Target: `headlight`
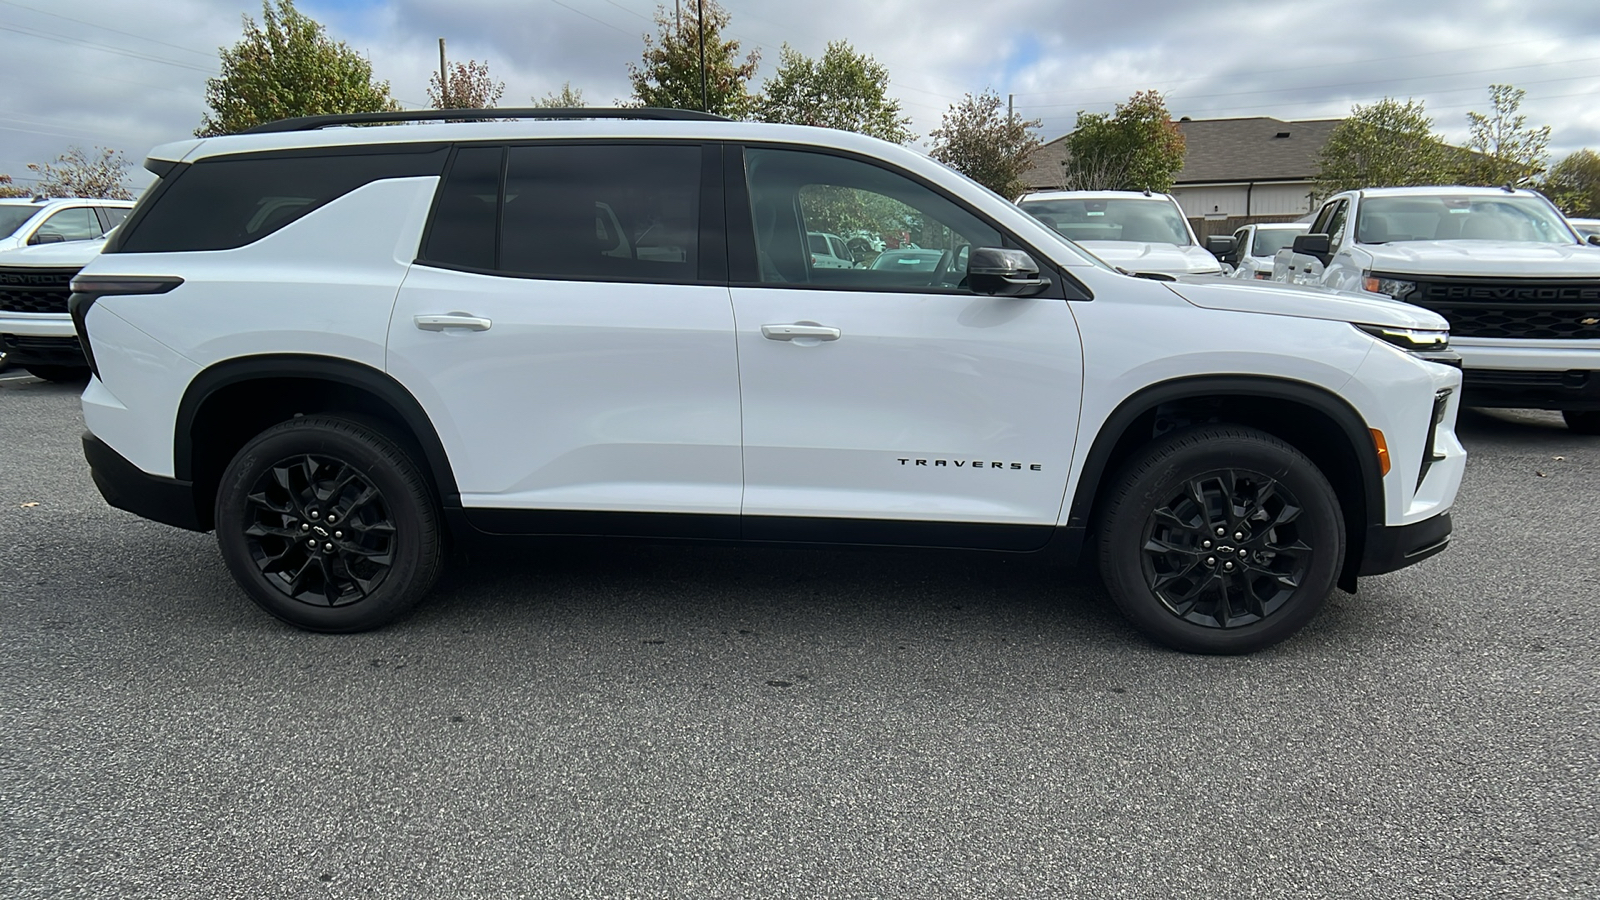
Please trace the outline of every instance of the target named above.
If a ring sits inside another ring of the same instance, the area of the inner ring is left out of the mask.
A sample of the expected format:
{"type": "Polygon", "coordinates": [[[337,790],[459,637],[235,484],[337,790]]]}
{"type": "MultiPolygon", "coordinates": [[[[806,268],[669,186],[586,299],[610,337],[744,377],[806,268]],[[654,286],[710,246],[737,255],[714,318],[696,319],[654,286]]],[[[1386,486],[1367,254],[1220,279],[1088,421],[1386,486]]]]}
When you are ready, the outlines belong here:
{"type": "Polygon", "coordinates": [[[1418,288],[1415,282],[1375,275],[1369,272],[1364,275],[1363,286],[1366,291],[1386,295],[1398,300],[1403,300],[1418,288]]]}
{"type": "Polygon", "coordinates": [[[1448,350],[1449,345],[1449,330],[1412,329],[1400,327],[1356,324],[1355,327],[1371,336],[1411,352],[1426,353],[1448,350]]]}

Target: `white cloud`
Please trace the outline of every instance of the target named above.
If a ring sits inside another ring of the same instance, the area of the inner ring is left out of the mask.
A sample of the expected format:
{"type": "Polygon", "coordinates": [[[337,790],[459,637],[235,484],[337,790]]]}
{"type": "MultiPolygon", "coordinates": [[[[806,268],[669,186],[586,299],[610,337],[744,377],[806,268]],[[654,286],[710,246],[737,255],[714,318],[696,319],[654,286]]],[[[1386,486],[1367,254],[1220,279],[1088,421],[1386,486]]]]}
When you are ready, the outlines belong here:
{"type": "MultiPolygon", "coordinates": [[[[816,1],[805,5],[729,0],[732,34],[763,54],[762,75],[770,74],[783,42],[816,56],[829,40],[844,39],[889,67],[896,95],[920,134],[931,132],[950,103],[986,87],[1016,95],[1018,113],[1043,119],[1047,138],[1070,130],[1077,109],[1106,110],[1140,88],[1163,90],[1174,115],[1306,118],[1344,115],[1351,105],[1389,96],[1422,98],[1446,137],[1464,141],[1468,109],[1486,110],[1489,83],[1512,83],[1529,92],[1522,108],[1531,124],[1551,124],[1557,156],[1583,146],[1600,147],[1600,110],[1587,100],[1600,89],[1600,5],[1553,0],[1413,0],[1355,0],[1268,5],[1251,0],[1122,0],[1118,3],[1009,0],[977,5],[949,0],[816,1]]],[[[137,161],[150,146],[190,135],[205,110],[204,80],[217,69],[216,48],[239,40],[242,14],[260,18],[259,2],[184,0],[135,5],[99,0],[0,0],[0,77],[13,88],[0,103],[0,172],[26,177],[26,163],[50,160],[71,145],[119,147],[137,161]]],[[[627,64],[637,62],[656,7],[643,0],[302,0],[299,6],[373,61],[376,72],[402,101],[420,105],[437,62],[437,37],[446,37],[451,59],[483,59],[507,86],[503,106],[520,103],[570,82],[594,105],[628,96],[627,64]]]]}

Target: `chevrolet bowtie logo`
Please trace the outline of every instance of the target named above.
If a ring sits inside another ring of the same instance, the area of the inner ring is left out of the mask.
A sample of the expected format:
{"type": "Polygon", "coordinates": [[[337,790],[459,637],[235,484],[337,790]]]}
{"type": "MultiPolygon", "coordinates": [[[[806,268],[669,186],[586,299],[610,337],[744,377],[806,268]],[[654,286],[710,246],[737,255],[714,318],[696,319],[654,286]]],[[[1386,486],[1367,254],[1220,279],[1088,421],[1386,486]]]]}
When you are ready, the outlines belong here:
{"type": "Polygon", "coordinates": [[[1591,326],[1600,325],[1600,318],[1592,317],[1588,317],[1578,320],[1578,324],[1586,326],[1591,326]]]}

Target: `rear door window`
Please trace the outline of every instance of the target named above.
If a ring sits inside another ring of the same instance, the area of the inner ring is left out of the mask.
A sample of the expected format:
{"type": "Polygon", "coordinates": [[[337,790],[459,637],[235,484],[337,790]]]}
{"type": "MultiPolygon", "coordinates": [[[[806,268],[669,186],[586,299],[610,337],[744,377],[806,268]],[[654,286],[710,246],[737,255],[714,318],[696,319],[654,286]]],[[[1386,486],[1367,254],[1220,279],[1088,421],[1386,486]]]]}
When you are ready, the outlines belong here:
{"type": "Polygon", "coordinates": [[[498,269],[513,274],[560,279],[644,281],[663,283],[691,283],[698,279],[700,183],[703,151],[699,145],[594,145],[550,144],[509,148],[501,213],[498,269]]]}
{"type": "Polygon", "coordinates": [[[92,240],[101,236],[104,232],[98,218],[90,207],[76,207],[61,210],[51,215],[35,231],[29,242],[35,244],[66,241],[92,240]]]}

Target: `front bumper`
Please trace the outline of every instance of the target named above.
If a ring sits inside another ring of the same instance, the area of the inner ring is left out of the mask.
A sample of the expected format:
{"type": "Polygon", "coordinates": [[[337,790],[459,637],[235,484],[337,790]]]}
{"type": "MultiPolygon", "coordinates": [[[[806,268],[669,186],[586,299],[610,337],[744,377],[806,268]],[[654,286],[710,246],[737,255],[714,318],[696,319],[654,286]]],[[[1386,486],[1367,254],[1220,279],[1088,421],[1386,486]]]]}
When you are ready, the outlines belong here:
{"type": "Polygon", "coordinates": [[[66,336],[43,334],[18,334],[5,329],[6,322],[0,322],[0,353],[4,353],[9,362],[21,365],[87,366],[87,361],[79,340],[72,331],[69,319],[66,336]]]}
{"type": "Polygon", "coordinates": [[[196,512],[192,483],[149,474],[141,470],[90,432],[84,432],[82,439],[85,457],[90,465],[92,478],[104,498],[112,506],[155,521],[194,531],[206,531],[196,512]]]}
{"type": "Polygon", "coordinates": [[[1466,369],[1464,373],[1464,405],[1486,407],[1561,410],[1600,410],[1600,371],[1579,369],[1555,370],[1466,369]]]}
{"type": "Polygon", "coordinates": [[[1359,573],[1360,577],[1389,573],[1411,565],[1443,551],[1448,545],[1453,527],[1449,511],[1412,524],[1397,526],[1369,526],[1359,573]]]}

